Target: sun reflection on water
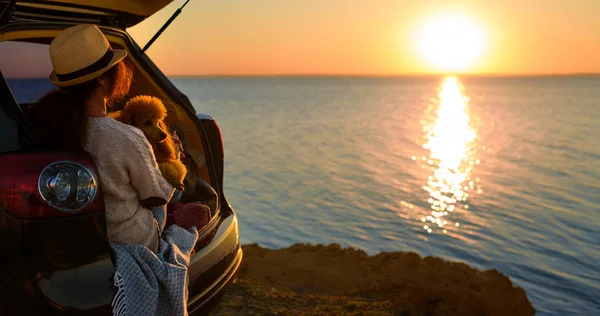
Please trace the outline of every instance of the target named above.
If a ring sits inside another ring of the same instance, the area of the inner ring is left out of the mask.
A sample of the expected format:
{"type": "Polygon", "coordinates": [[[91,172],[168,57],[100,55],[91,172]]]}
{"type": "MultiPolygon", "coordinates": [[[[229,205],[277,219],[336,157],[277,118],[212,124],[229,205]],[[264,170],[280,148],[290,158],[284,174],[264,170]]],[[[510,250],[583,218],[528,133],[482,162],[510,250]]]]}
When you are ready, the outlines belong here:
{"type": "MultiPolygon", "coordinates": [[[[430,124],[423,122],[426,142],[422,147],[430,152],[428,157],[420,157],[433,172],[423,189],[429,193],[428,202],[431,208],[431,214],[422,218],[423,228],[430,234],[435,226],[441,229],[443,233],[447,233],[446,226],[453,224],[445,217],[460,209],[468,209],[467,200],[470,192],[478,190],[477,183],[479,179],[471,180],[471,174],[474,167],[479,164],[475,154],[475,141],[478,133],[472,126],[468,107],[469,99],[463,94],[463,88],[457,77],[446,77],[442,82],[438,98],[435,103],[436,107],[435,118],[430,124]]],[[[459,223],[455,222],[453,227],[460,227],[459,223]]]]}

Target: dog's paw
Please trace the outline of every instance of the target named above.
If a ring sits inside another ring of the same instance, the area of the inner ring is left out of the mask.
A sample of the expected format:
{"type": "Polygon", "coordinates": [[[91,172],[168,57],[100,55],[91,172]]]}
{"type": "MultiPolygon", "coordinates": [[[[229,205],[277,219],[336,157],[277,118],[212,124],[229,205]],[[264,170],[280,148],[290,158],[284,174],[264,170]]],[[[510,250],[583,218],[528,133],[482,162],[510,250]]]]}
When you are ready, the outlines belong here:
{"type": "Polygon", "coordinates": [[[173,181],[171,183],[172,186],[176,189],[183,192],[185,191],[185,188],[183,180],[179,181],[178,179],[173,179],[173,181]]]}
{"type": "Polygon", "coordinates": [[[179,190],[184,191],[184,181],[187,170],[183,164],[178,160],[171,160],[173,161],[159,163],[159,168],[164,178],[175,188],[179,190]]]}

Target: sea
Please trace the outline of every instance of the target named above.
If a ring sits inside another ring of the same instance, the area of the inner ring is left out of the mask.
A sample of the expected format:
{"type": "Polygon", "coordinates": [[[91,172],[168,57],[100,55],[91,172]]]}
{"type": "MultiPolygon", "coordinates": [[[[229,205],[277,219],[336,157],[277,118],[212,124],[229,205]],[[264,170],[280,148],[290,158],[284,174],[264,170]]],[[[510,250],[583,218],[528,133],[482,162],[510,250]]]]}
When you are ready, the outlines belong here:
{"type": "MultiPolygon", "coordinates": [[[[461,261],[479,269],[496,269],[509,277],[515,285],[524,288],[538,315],[600,315],[600,219],[600,76],[490,77],[304,77],[172,77],[173,83],[188,96],[196,109],[215,118],[221,128],[225,150],[225,195],[239,217],[242,244],[256,243],[274,250],[297,243],[332,244],[361,249],[372,255],[386,251],[412,251],[424,256],[437,256],[452,261],[461,261]]],[[[15,95],[21,99],[43,90],[37,81],[12,80],[15,95]]]]}

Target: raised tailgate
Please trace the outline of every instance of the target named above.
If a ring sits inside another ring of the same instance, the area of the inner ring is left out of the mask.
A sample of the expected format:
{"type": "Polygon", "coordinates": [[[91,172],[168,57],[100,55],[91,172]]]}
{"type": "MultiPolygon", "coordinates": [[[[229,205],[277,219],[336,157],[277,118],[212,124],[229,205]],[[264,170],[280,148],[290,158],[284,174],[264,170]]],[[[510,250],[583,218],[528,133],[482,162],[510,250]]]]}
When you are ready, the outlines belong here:
{"type": "MultiPolygon", "coordinates": [[[[173,1],[171,0],[66,0],[44,1],[28,1],[18,0],[10,17],[9,22],[26,21],[45,21],[79,23],[90,23],[124,29],[135,25],[157,12],[173,1]]],[[[0,13],[9,2],[8,0],[2,0],[0,3],[0,13]]]]}

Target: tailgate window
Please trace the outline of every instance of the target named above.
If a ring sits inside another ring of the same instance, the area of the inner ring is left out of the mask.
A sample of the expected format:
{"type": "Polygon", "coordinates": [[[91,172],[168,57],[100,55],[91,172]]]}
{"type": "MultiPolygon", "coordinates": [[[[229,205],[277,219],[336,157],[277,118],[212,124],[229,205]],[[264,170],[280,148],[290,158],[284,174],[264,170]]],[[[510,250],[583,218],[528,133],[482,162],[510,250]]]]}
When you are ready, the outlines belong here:
{"type": "Polygon", "coordinates": [[[44,44],[19,42],[0,42],[0,69],[6,78],[9,86],[17,102],[22,105],[28,104],[34,102],[46,93],[54,89],[48,78],[52,68],[48,50],[48,45],[44,44]]]}

